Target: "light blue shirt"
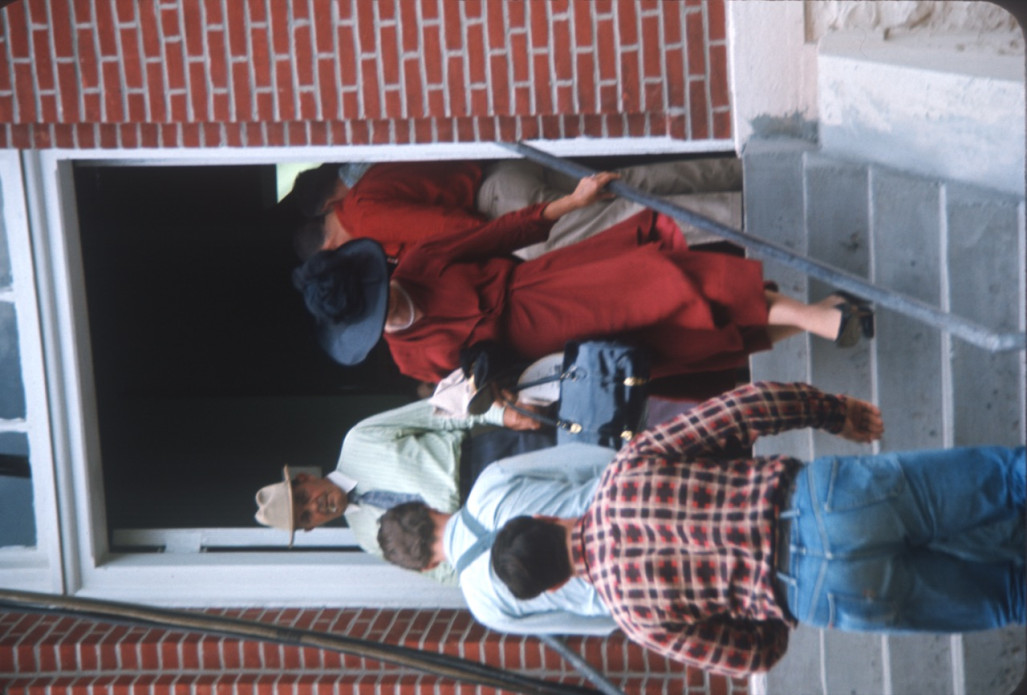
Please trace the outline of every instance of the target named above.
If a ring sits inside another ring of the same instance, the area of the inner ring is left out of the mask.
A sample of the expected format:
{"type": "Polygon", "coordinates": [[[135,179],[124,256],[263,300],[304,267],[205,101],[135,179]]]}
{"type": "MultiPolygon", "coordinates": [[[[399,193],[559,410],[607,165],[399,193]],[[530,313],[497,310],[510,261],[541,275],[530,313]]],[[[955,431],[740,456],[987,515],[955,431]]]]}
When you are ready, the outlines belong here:
{"type": "Polygon", "coordinates": [[[348,162],[339,165],[338,175],[348,188],[354,187],[359,180],[374,163],[372,162],[348,162]]]}
{"type": "MultiPolygon", "coordinates": [[[[369,417],[351,428],[344,440],[337,466],[327,477],[346,492],[364,493],[374,489],[419,495],[429,506],[444,512],[454,512],[459,506],[459,461],[462,443],[476,425],[502,425],[503,408],[494,406],[484,415],[462,419],[435,416],[433,406],[425,399],[369,417]]],[[[357,543],[366,551],[380,557],[382,553],[377,541],[378,520],[385,510],[368,504],[348,505],[344,515],[357,543]]],[[[424,574],[446,584],[456,584],[455,572],[447,562],[424,574]]]]}
{"type": "MultiPolygon", "coordinates": [[[[523,515],[540,514],[559,517],[577,517],[584,513],[597,487],[600,475],[616,453],[612,449],[582,444],[569,444],[536,451],[502,460],[489,466],[476,480],[465,507],[486,531],[498,530],[510,519],[523,515]]],[[[496,631],[527,634],[608,634],[617,627],[592,585],[575,577],[558,589],[527,601],[516,599],[491,569],[490,552],[486,551],[469,564],[459,576],[459,584],[469,608],[477,620],[496,631]]],[[[456,513],[446,523],[443,539],[446,556],[454,566],[463,553],[475,543],[476,537],[456,513]]]]}

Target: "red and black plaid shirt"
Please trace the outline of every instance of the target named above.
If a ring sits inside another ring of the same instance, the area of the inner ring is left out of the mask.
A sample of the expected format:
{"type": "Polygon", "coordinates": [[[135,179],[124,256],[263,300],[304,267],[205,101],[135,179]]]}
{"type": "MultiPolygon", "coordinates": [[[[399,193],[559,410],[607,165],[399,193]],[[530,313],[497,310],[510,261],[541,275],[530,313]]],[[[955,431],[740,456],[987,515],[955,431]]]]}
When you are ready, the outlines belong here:
{"type": "Polygon", "coordinates": [[[785,653],[791,620],[775,600],[772,581],[775,521],[784,491],[802,462],[786,457],[749,458],[748,449],[758,436],[810,426],[838,433],[844,424],[845,400],[804,384],[779,384],[762,382],[735,389],[636,437],[607,468],[591,505],[573,529],[572,542],[575,570],[595,586],[618,624],[630,638],[669,657],[733,677],[767,670],[785,653]]]}

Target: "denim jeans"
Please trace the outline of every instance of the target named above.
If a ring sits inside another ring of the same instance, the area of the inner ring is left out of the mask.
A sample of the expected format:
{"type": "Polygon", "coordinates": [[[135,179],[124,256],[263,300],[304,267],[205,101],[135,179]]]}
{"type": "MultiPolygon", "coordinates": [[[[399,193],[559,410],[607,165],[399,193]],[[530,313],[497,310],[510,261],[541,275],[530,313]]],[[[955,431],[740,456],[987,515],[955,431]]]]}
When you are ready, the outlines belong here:
{"type": "Polygon", "coordinates": [[[853,631],[904,632],[909,631],[960,632],[1024,623],[1027,598],[1024,567],[1025,448],[975,447],[969,448],[860,456],[818,458],[798,472],[790,508],[782,512],[782,518],[791,518],[788,569],[777,574],[785,586],[789,610],[801,623],[853,631]]]}

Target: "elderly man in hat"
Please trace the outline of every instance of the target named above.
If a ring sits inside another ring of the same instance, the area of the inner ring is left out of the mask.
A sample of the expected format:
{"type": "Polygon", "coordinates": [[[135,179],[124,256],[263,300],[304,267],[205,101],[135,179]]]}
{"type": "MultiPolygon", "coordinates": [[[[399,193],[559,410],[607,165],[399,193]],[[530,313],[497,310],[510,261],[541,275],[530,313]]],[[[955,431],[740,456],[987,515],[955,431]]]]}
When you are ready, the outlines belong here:
{"type": "MultiPolygon", "coordinates": [[[[482,415],[463,418],[438,416],[429,400],[421,400],[368,418],[355,425],[345,436],[336,469],[323,478],[304,473],[292,474],[287,466],[283,471],[283,480],[260,489],[256,496],[258,510],[256,517],[259,523],[286,531],[291,542],[296,529],[309,530],[343,516],[362,549],[381,557],[377,540],[378,518],[389,508],[404,501],[421,500],[441,510],[455,511],[466,497],[477,474],[491,462],[515,454],[551,446],[556,440],[551,431],[511,429],[530,426],[516,412],[495,405],[482,415]]],[[[451,566],[446,563],[433,570],[429,576],[445,583],[457,582],[451,566]]]]}

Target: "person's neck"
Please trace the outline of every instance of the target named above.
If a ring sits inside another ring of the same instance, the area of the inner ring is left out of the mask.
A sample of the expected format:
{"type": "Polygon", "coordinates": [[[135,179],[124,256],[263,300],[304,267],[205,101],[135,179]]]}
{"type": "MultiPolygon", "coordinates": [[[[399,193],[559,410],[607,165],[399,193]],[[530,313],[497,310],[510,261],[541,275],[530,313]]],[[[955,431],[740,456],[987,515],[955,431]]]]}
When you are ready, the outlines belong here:
{"type": "Polygon", "coordinates": [[[447,561],[447,557],[445,551],[445,532],[446,526],[453,515],[449,513],[445,513],[430,509],[429,513],[432,519],[434,527],[434,536],[432,548],[432,567],[447,561]]]}
{"type": "Polygon", "coordinates": [[[420,317],[420,312],[409,295],[399,283],[392,281],[389,286],[389,304],[384,331],[390,333],[401,331],[410,328],[420,317]]]}
{"type": "Polygon", "coordinates": [[[575,518],[563,518],[557,522],[563,527],[565,534],[565,541],[567,554],[573,577],[579,574],[574,557],[572,540],[573,530],[578,520],[575,518]]]}

